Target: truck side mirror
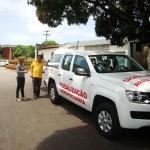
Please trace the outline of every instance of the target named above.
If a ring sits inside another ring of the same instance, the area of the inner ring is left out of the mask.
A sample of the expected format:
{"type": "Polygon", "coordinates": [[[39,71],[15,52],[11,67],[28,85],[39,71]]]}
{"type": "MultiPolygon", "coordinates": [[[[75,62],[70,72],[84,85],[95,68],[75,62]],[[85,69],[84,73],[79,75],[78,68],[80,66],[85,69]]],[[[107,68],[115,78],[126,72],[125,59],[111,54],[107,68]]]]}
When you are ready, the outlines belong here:
{"type": "Polygon", "coordinates": [[[86,71],[86,69],[84,68],[75,68],[75,74],[81,76],[85,76],[90,77],[90,72],[86,71]]]}

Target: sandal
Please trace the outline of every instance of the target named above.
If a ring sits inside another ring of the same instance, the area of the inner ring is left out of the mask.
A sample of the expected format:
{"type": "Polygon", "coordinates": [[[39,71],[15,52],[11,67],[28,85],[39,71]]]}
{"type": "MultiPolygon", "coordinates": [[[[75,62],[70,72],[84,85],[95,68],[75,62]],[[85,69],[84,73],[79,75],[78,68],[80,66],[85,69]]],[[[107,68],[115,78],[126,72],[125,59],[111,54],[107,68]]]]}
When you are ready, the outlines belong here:
{"type": "Polygon", "coordinates": [[[22,101],[18,98],[16,98],[16,101],[18,102],[22,101]]]}

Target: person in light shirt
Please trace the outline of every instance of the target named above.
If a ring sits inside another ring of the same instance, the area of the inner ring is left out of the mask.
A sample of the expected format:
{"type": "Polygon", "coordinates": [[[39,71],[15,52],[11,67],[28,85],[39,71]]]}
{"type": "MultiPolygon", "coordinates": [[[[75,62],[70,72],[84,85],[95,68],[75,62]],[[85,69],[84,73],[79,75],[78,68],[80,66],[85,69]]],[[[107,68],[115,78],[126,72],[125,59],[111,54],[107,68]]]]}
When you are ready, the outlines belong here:
{"type": "Polygon", "coordinates": [[[25,73],[29,72],[27,71],[29,70],[25,70],[25,67],[23,63],[24,63],[24,57],[18,57],[18,64],[16,66],[17,80],[16,96],[16,101],[20,102],[21,101],[25,100],[24,90],[25,82],[25,73]],[[19,92],[21,89],[21,96],[22,96],[20,100],[19,97],[19,92]]]}
{"type": "Polygon", "coordinates": [[[40,96],[40,89],[42,81],[43,66],[47,65],[47,63],[44,59],[43,61],[42,55],[38,55],[36,60],[33,61],[31,65],[31,75],[33,86],[33,98],[36,99],[40,96]]]}

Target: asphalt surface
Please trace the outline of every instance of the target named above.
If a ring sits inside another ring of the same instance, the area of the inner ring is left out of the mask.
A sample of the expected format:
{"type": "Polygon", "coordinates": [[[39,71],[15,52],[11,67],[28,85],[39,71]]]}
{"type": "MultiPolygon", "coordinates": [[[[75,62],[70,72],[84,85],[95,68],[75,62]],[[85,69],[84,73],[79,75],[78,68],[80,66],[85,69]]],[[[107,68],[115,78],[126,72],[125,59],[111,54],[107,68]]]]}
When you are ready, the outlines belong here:
{"type": "Polygon", "coordinates": [[[22,102],[15,102],[16,79],[16,75],[15,71],[10,70],[0,67],[0,150],[122,150],[150,150],[150,128],[146,128],[139,130],[126,130],[118,140],[113,141],[106,139],[99,135],[95,127],[94,122],[90,113],[75,105],[65,100],[59,105],[55,105],[51,104],[47,95],[47,89],[44,84],[42,84],[41,91],[41,97],[36,100],[32,100],[32,81],[29,76],[30,76],[30,71],[26,76],[25,93],[26,97],[26,101],[22,102]]]}

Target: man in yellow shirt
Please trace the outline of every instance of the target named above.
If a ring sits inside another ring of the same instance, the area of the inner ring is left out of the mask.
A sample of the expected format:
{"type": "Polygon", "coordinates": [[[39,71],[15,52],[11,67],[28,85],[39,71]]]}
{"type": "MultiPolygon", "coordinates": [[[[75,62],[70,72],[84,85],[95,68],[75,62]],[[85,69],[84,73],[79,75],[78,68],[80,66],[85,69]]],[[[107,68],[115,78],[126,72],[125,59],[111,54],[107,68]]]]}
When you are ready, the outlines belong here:
{"type": "Polygon", "coordinates": [[[47,65],[47,62],[42,59],[42,55],[38,55],[36,60],[33,61],[31,65],[31,76],[33,84],[33,98],[36,99],[40,96],[40,89],[42,80],[43,66],[47,65]]]}

